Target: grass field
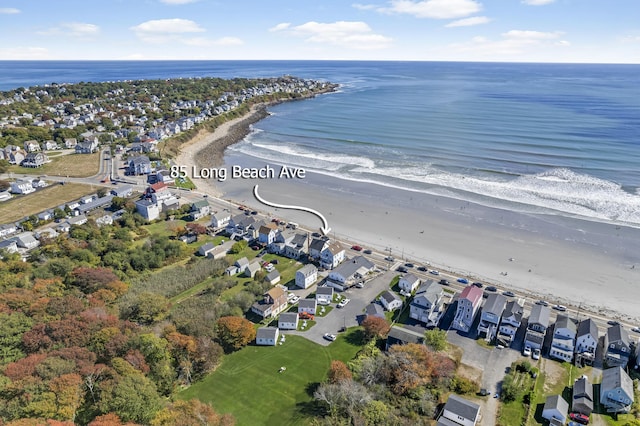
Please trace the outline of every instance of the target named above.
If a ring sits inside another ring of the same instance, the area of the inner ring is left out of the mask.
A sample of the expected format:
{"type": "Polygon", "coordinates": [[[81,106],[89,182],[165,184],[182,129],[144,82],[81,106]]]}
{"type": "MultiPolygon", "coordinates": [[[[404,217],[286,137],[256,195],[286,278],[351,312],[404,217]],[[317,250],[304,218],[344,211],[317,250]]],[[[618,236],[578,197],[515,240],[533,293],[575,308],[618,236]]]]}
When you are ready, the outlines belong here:
{"type": "Polygon", "coordinates": [[[70,183],[63,185],[53,184],[48,187],[28,195],[15,197],[10,200],[0,204],[0,223],[7,223],[15,221],[24,217],[39,213],[48,209],[53,208],[70,201],[75,200],[85,195],[95,192],[96,188],[89,185],[70,183]]]}
{"type": "Polygon", "coordinates": [[[39,168],[28,168],[15,165],[9,167],[8,171],[20,174],[45,175],[58,176],[81,177],[88,177],[97,174],[99,170],[99,163],[100,153],[92,154],[73,154],[56,156],[49,159],[52,161],[39,168]]]}
{"type": "Polygon", "coordinates": [[[298,336],[287,335],[285,343],[281,346],[248,346],[237,352],[226,356],[217,370],[199,382],[179,394],[179,398],[184,399],[196,398],[212,404],[217,411],[234,415],[238,425],[309,425],[312,407],[311,403],[314,386],[325,379],[331,360],[336,359],[346,361],[352,359],[361,347],[351,342],[358,340],[359,329],[352,329],[347,333],[339,336],[337,340],[326,347],[321,346],[298,336]],[[279,374],[279,368],[284,366],[287,370],[279,374]]]}

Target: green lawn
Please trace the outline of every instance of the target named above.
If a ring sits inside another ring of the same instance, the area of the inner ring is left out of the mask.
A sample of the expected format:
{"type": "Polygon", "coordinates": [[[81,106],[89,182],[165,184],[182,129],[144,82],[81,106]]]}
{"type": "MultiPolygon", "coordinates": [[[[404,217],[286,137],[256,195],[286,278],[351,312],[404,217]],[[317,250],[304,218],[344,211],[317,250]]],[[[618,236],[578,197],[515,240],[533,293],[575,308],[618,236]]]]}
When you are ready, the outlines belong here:
{"type": "MultiPolygon", "coordinates": [[[[523,397],[521,397],[506,403],[501,403],[497,419],[498,425],[507,426],[522,424],[528,413],[528,406],[524,404],[523,397]]],[[[525,393],[534,387],[535,382],[529,373],[521,372],[513,372],[517,384],[523,389],[525,389],[525,393]]]]}
{"type": "Polygon", "coordinates": [[[325,379],[331,360],[338,359],[346,362],[354,357],[360,347],[352,342],[359,329],[352,329],[346,334],[340,335],[337,340],[326,347],[313,343],[300,336],[287,335],[285,345],[272,347],[248,346],[237,352],[226,356],[216,371],[177,395],[182,399],[197,398],[204,402],[211,403],[218,412],[234,414],[238,425],[304,425],[309,424],[313,386],[325,379]],[[281,366],[286,367],[286,372],[278,373],[281,366]]]}

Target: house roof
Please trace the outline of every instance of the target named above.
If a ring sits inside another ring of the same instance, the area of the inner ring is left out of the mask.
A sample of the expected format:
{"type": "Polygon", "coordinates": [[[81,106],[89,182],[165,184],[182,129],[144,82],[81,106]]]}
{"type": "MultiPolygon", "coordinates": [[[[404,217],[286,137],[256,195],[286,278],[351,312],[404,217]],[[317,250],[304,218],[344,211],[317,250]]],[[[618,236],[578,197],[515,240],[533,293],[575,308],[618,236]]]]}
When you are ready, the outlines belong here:
{"type": "Polygon", "coordinates": [[[619,325],[614,325],[608,328],[606,334],[607,332],[607,341],[609,344],[613,342],[622,342],[625,346],[629,346],[629,336],[627,331],[622,326],[618,324],[619,325]]]}
{"type": "Polygon", "coordinates": [[[307,240],[307,235],[305,234],[300,233],[296,233],[294,237],[291,242],[292,245],[299,246],[304,246],[307,240]]]}
{"type": "Polygon", "coordinates": [[[307,264],[298,270],[297,272],[299,272],[306,276],[315,272],[317,272],[317,268],[312,264],[307,264]]]}
{"type": "Polygon", "coordinates": [[[225,219],[230,218],[230,214],[229,212],[221,211],[220,212],[214,213],[212,216],[216,218],[219,221],[225,219]]]}
{"type": "Polygon", "coordinates": [[[274,280],[280,277],[280,274],[278,270],[276,269],[275,269],[270,272],[266,274],[265,279],[269,281],[269,282],[274,280]]]}
{"type": "Polygon", "coordinates": [[[343,246],[337,241],[332,241],[327,248],[331,253],[331,254],[335,256],[337,254],[345,250],[343,246]]]}
{"type": "Polygon", "coordinates": [[[413,330],[397,326],[392,326],[387,336],[387,345],[399,343],[405,344],[408,343],[414,343],[418,344],[422,343],[424,339],[424,335],[413,330]]]}
{"type": "Polygon", "coordinates": [[[209,204],[208,200],[204,199],[192,203],[192,208],[195,209],[201,209],[205,207],[209,206],[209,204]]]}
{"type": "Polygon", "coordinates": [[[322,287],[318,287],[316,293],[316,295],[333,295],[333,289],[332,287],[324,286],[322,287]]]}
{"type": "Polygon", "coordinates": [[[573,398],[575,399],[581,397],[586,397],[593,402],[593,386],[586,377],[581,377],[574,382],[573,391],[573,398]]]}
{"type": "Polygon", "coordinates": [[[262,225],[261,227],[260,225],[259,232],[261,234],[265,234],[267,235],[273,231],[273,229],[269,227],[265,226],[267,225],[262,225]]]}
{"type": "Polygon", "coordinates": [[[436,283],[432,280],[428,280],[419,287],[412,301],[412,305],[427,307],[426,301],[433,306],[443,294],[443,290],[441,286],[436,283]]]}
{"type": "Polygon", "coordinates": [[[157,183],[150,185],[149,187],[152,191],[156,192],[167,189],[168,187],[165,183],[161,182],[157,182],[157,183]]]}
{"type": "Polygon", "coordinates": [[[475,305],[482,300],[483,290],[478,287],[472,285],[468,285],[460,294],[459,299],[467,299],[473,304],[471,305],[475,305]]]}
{"type": "Polygon", "coordinates": [[[103,197],[94,199],[87,203],[80,205],[74,209],[82,213],[85,213],[90,211],[104,206],[111,203],[113,199],[113,195],[110,194],[103,197]]]}
{"type": "Polygon", "coordinates": [[[260,270],[260,264],[257,262],[252,262],[247,265],[246,264],[246,269],[248,269],[252,272],[256,272],[260,270]]]}
{"type": "Polygon", "coordinates": [[[569,405],[567,401],[560,395],[552,395],[547,397],[544,406],[543,410],[555,409],[557,410],[566,417],[566,415],[569,409],[569,405]]]}
{"type": "Polygon", "coordinates": [[[614,368],[609,368],[603,371],[601,386],[601,394],[612,389],[621,388],[629,397],[633,398],[633,383],[628,374],[624,371],[622,367],[612,367],[614,368]]]}
{"type": "Polygon", "coordinates": [[[316,238],[315,238],[311,241],[310,245],[310,249],[313,250],[322,251],[328,243],[328,241],[324,239],[316,238]]]}
{"type": "Polygon", "coordinates": [[[70,224],[68,225],[72,225],[87,221],[87,217],[83,214],[79,214],[81,215],[71,217],[66,221],[70,224]]]}
{"type": "Polygon", "coordinates": [[[246,267],[249,263],[248,259],[246,257],[242,257],[242,258],[236,260],[235,265],[241,268],[242,268],[246,267]]]}
{"type": "Polygon", "coordinates": [[[294,312],[286,312],[279,315],[279,322],[297,322],[298,316],[298,314],[294,312]]]}
{"type": "Polygon", "coordinates": [[[384,309],[380,304],[376,303],[371,303],[365,307],[365,314],[367,315],[376,316],[384,318],[385,316],[384,309]]]}
{"type": "Polygon", "coordinates": [[[517,301],[508,301],[502,315],[503,318],[508,318],[512,316],[519,322],[521,321],[523,314],[523,306],[519,305],[517,301]]]}
{"type": "Polygon", "coordinates": [[[529,324],[540,324],[546,328],[549,324],[550,314],[550,310],[548,307],[541,305],[533,305],[530,316],[528,320],[529,324]]]}
{"type": "Polygon", "coordinates": [[[353,258],[348,261],[344,262],[334,269],[330,274],[338,274],[348,279],[357,273],[363,275],[372,270],[376,266],[370,261],[361,255],[357,257],[353,258]]]}
{"type": "Polygon", "coordinates": [[[477,417],[480,410],[480,406],[457,395],[451,394],[448,399],[445,405],[444,410],[448,411],[465,419],[475,420],[477,417]]]}
{"type": "Polygon", "coordinates": [[[588,335],[592,336],[597,343],[599,336],[598,328],[595,322],[590,318],[581,321],[578,325],[577,330],[577,337],[588,335]]]}
{"type": "Polygon", "coordinates": [[[11,247],[17,245],[17,243],[14,236],[14,238],[0,241],[0,249],[11,247]]]}
{"type": "Polygon", "coordinates": [[[567,329],[575,334],[577,329],[576,324],[566,315],[558,315],[556,321],[555,326],[555,330],[563,329],[567,329]]]}
{"type": "Polygon", "coordinates": [[[256,339],[275,339],[279,330],[275,327],[262,327],[257,330],[256,335],[256,339]]]}
{"type": "Polygon", "coordinates": [[[266,292],[272,299],[276,300],[280,298],[286,294],[283,288],[279,287],[280,286],[275,286],[266,292]]]}
{"type": "Polygon", "coordinates": [[[390,291],[385,291],[379,296],[382,298],[388,303],[390,303],[394,301],[395,300],[401,300],[396,294],[390,291]]]}
{"type": "Polygon", "coordinates": [[[506,297],[501,294],[493,293],[489,294],[483,307],[483,313],[491,313],[498,317],[500,317],[504,309],[506,302],[506,297]]]}
{"type": "Polygon", "coordinates": [[[300,299],[298,303],[298,308],[316,308],[317,304],[316,299],[300,299]]]}
{"type": "Polygon", "coordinates": [[[212,243],[211,242],[204,244],[199,247],[199,251],[206,252],[213,249],[216,246],[212,243]]]}
{"type": "Polygon", "coordinates": [[[402,279],[410,284],[413,284],[420,281],[420,279],[411,273],[406,273],[402,278],[402,279]]]}

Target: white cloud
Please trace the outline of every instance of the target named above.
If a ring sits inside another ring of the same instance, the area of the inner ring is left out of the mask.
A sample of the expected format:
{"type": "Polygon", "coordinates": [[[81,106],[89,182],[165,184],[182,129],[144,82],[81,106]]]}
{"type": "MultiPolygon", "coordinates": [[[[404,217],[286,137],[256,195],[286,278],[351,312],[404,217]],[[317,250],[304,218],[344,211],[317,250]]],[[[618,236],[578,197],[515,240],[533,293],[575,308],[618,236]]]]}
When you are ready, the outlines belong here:
{"type": "Polygon", "coordinates": [[[144,41],[154,43],[161,43],[169,41],[173,39],[177,39],[181,34],[190,33],[204,32],[205,30],[199,26],[196,22],[184,19],[175,18],[173,19],[150,20],[130,28],[138,37],[144,41]]]}
{"type": "Polygon", "coordinates": [[[528,41],[555,39],[559,37],[564,33],[560,32],[545,32],[526,30],[512,30],[502,34],[500,34],[504,37],[509,39],[530,40],[528,41]]]}
{"type": "Polygon", "coordinates": [[[420,18],[449,19],[461,18],[478,12],[482,9],[482,5],[474,0],[423,0],[419,1],[405,0],[391,0],[391,7],[379,8],[378,11],[386,13],[408,14],[420,18]]]}
{"type": "Polygon", "coordinates": [[[76,36],[88,36],[97,34],[100,30],[99,26],[93,24],[83,23],[65,23],[60,25],[68,34],[76,36]]]}
{"type": "Polygon", "coordinates": [[[270,32],[275,32],[284,30],[289,28],[292,25],[289,23],[280,23],[275,26],[269,29],[270,32]]]}
{"type": "Polygon", "coordinates": [[[565,40],[561,40],[557,42],[556,41],[556,45],[561,46],[569,46],[572,44],[569,41],[565,40]]]}
{"type": "Polygon", "coordinates": [[[20,10],[16,8],[0,8],[0,14],[16,14],[20,13],[20,10]]]}
{"type": "Polygon", "coordinates": [[[454,21],[444,26],[447,27],[456,27],[473,26],[487,23],[491,21],[488,17],[484,16],[477,16],[475,17],[466,18],[454,21]]]}
{"type": "Polygon", "coordinates": [[[537,6],[549,4],[555,2],[555,0],[522,0],[522,3],[529,5],[537,6]]]}
{"type": "Polygon", "coordinates": [[[493,57],[517,55],[524,53],[529,49],[545,47],[556,45],[568,46],[569,42],[556,40],[564,33],[560,32],[545,32],[526,30],[512,30],[501,34],[502,38],[497,40],[492,40],[485,37],[475,37],[467,43],[457,43],[449,46],[451,49],[460,53],[472,54],[479,57],[493,57]]]}
{"type": "Polygon", "coordinates": [[[51,59],[48,49],[40,47],[12,47],[10,48],[0,48],[0,60],[36,60],[51,59]]]}
{"type": "Polygon", "coordinates": [[[191,38],[183,40],[184,44],[195,46],[207,47],[208,46],[235,46],[245,44],[241,39],[235,37],[231,37],[227,36],[216,39],[210,39],[202,37],[191,38]]]}
{"type": "Polygon", "coordinates": [[[192,3],[193,3],[199,0],[160,0],[160,2],[171,5],[180,5],[192,3]]]}
{"type": "Polygon", "coordinates": [[[296,36],[303,37],[307,42],[330,44],[349,48],[365,50],[380,49],[391,46],[392,39],[382,35],[374,33],[370,27],[366,23],[359,21],[339,21],[332,23],[322,23],[311,21],[304,24],[296,26],[284,26],[277,31],[287,31],[296,36]]]}
{"type": "Polygon", "coordinates": [[[366,4],[354,3],[356,4],[352,4],[352,7],[359,10],[374,10],[379,8],[379,6],[372,4],[366,4]]]}

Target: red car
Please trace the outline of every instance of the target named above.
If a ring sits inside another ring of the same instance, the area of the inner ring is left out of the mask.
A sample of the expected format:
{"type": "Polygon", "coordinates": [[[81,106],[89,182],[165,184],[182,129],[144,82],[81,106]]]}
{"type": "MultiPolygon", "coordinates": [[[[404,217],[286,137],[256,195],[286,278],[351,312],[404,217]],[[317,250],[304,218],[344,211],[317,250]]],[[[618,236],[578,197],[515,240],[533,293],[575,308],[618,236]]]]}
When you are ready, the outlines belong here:
{"type": "Polygon", "coordinates": [[[583,414],[579,413],[575,412],[577,413],[570,413],[569,415],[570,419],[586,426],[589,422],[589,417],[583,414]]]}
{"type": "Polygon", "coordinates": [[[350,248],[353,250],[358,251],[362,251],[363,249],[362,247],[358,245],[355,245],[350,248]]]}

